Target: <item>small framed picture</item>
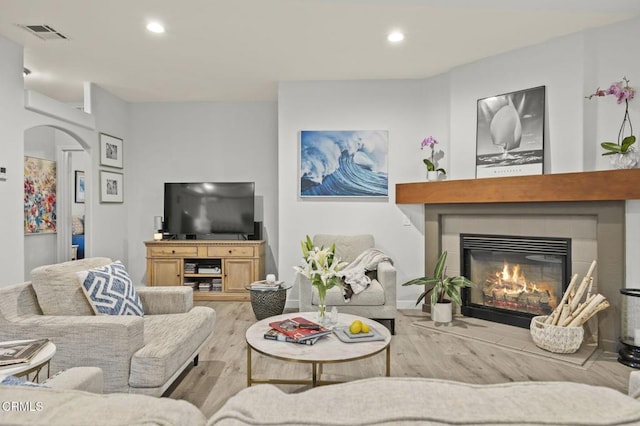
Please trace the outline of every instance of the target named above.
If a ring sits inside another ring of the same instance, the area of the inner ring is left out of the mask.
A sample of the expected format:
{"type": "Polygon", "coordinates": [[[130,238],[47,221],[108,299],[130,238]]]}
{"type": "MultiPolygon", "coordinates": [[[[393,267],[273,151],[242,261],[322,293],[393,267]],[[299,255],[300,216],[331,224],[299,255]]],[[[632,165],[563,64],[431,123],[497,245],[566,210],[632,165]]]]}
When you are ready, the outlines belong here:
{"type": "Polygon", "coordinates": [[[100,165],[123,169],[123,140],[107,134],[101,133],[99,134],[100,142],[100,165]]]}
{"type": "Polygon", "coordinates": [[[124,201],[123,192],[123,174],[121,173],[100,170],[100,203],[121,203],[124,201]]]}
{"type": "Polygon", "coordinates": [[[84,171],[75,170],[75,203],[85,203],[85,175],[84,171]]]}

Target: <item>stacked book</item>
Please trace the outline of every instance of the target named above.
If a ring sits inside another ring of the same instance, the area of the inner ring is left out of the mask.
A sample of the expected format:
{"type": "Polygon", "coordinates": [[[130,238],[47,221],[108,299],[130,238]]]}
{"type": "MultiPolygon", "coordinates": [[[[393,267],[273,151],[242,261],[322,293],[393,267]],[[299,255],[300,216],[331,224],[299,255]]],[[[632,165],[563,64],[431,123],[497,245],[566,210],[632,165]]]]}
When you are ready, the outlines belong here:
{"type": "Polygon", "coordinates": [[[31,340],[0,343],[0,366],[4,366],[16,364],[22,364],[30,362],[36,355],[49,341],[48,339],[41,339],[39,340],[31,340]]]}
{"type": "Polygon", "coordinates": [[[209,282],[199,282],[198,285],[198,290],[201,291],[211,291],[212,287],[212,284],[209,282]]]}
{"type": "Polygon", "coordinates": [[[213,278],[211,284],[211,291],[215,291],[220,292],[222,291],[222,279],[220,278],[213,278]]]}
{"type": "Polygon", "coordinates": [[[192,262],[185,262],[184,265],[184,273],[192,274],[197,272],[196,271],[197,264],[192,262]]]}
{"type": "Polygon", "coordinates": [[[331,330],[302,317],[293,318],[269,323],[270,328],[264,335],[264,339],[276,340],[286,342],[310,345],[315,343],[323,336],[331,334],[331,330]]]}
{"type": "Polygon", "coordinates": [[[257,281],[250,284],[250,288],[253,290],[276,290],[280,288],[280,286],[285,282],[283,281],[272,281],[260,280],[262,281],[257,281]]]}

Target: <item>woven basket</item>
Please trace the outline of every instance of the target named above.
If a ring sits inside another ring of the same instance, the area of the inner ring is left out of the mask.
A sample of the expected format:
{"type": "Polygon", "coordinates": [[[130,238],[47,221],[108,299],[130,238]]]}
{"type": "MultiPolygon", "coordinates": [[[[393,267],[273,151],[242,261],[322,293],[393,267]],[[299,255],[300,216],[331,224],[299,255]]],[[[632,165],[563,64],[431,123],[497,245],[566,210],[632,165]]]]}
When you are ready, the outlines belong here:
{"type": "Polygon", "coordinates": [[[542,349],[555,353],[563,353],[567,354],[576,352],[580,347],[583,341],[584,334],[584,330],[582,326],[576,327],[562,327],[543,323],[548,316],[537,316],[532,318],[530,325],[530,333],[535,344],[542,349]]]}

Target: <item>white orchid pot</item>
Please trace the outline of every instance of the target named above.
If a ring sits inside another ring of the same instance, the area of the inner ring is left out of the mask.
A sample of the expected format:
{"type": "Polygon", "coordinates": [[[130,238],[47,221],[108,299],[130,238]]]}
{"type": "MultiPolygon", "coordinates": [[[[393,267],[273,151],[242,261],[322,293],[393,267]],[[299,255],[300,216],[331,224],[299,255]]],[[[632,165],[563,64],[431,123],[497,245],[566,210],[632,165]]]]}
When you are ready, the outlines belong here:
{"type": "Polygon", "coordinates": [[[439,323],[450,323],[452,320],[452,304],[450,301],[446,301],[446,303],[437,303],[431,306],[431,318],[434,322],[439,323]]]}
{"type": "Polygon", "coordinates": [[[427,171],[427,180],[430,181],[438,181],[440,172],[438,171],[427,171]]]}

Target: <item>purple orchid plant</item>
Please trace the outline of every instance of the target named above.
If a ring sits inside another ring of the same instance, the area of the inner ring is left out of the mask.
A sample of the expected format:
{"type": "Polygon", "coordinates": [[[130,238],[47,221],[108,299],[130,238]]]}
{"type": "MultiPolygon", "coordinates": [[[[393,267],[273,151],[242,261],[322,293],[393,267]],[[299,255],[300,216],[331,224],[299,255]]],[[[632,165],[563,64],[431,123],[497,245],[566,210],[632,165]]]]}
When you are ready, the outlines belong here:
{"type": "Polygon", "coordinates": [[[432,135],[422,140],[421,145],[421,149],[428,147],[431,151],[429,159],[424,159],[423,161],[426,166],[428,171],[436,171],[446,174],[445,169],[441,168],[437,168],[437,163],[436,156],[441,156],[441,159],[445,154],[441,151],[436,152],[435,145],[439,143],[432,135]]]}
{"type": "Polygon", "coordinates": [[[588,99],[595,97],[601,97],[611,95],[615,96],[618,104],[625,103],[625,112],[621,126],[618,135],[617,143],[611,142],[602,142],[601,145],[606,152],[602,154],[603,156],[617,154],[623,154],[627,152],[632,145],[636,142],[636,138],[633,134],[633,130],[628,108],[628,102],[634,98],[636,92],[635,88],[629,86],[629,80],[624,76],[622,81],[612,83],[608,89],[602,90],[599,88],[592,94],[586,97],[588,99]],[[628,123],[630,136],[624,137],[624,133],[628,123]]]}

